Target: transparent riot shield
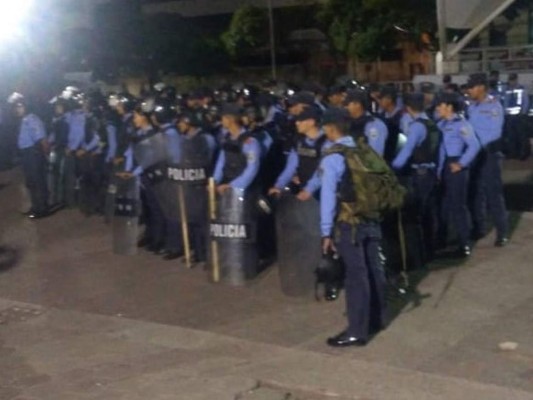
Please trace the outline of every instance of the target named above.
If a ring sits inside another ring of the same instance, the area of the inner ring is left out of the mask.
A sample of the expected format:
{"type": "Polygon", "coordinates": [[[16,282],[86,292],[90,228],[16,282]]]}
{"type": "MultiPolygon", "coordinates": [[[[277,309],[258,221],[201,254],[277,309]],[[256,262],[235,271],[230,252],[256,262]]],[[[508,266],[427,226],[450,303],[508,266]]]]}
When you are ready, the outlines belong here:
{"type": "Polygon", "coordinates": [[[112,222],[113,244],[113,250],[115,254],[124,255],[133,255],[137,254],[138,227],[138,220],[140,213],[140,183],[138,177],[134,177],[129,179],[123,179],[117,178],[115,181],[116,188],[114,208],[114,214],[112,222]]]}
{"type": "Polygon", "coordinates": [[[219,272],[220,281],[232,285],[241,285],[257,276],[259,269],[259,260],[256,243],[257,217],[256,196],[252,193],[236,189],[230,189],[217,198],[216,213],[210,224],[210,234],[211,240],[216,242],[216,246],[210,248],[216,248],[217,254],[210,254],[211,264],[216,263],[216,268],[219,272]]]}
{"type": "Polygon", "coordinates": [[[280,197],[276,209],[276,224],[277,236],[278,264],[281,288],[285,295],[293,297],[310,297],[314,295],[315,281],[314,271],[321,259],[320,209],[318,201],[312,198],[307,201],[300,201],[292,194],[287,192],[280,197]]]}

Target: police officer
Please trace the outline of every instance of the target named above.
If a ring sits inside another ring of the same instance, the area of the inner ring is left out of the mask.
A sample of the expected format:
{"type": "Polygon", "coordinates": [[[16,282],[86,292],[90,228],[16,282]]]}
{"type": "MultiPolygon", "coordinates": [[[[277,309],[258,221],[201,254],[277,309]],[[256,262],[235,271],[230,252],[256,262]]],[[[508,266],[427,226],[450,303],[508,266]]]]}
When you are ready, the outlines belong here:
{"type": "Polygon", "coordinates": [[[50,129],[49,142],[52,146],[50,165],[52,178],[52,181],[49,189],[54,192],[51,195],[51,205],[63,206],[65,201],[65,159],[68,142],[69,126],[67,120],[68,102],[59,97],[55,97],[51,102],[54,108],[54,116],[53,116],[50,129]]]}
{"type": "Polygon", "coordinates": [[[116,133],[116,140],[117,144],[116,151],[116,156],[113,162],[115,171],[120,171],[124,166],[124,160],[123,155],[130,145],[130,139],[135,136],[136,130],[133,121],[133,113],[136,103],[135,98],[128,93],[124,93],[114,94],[109,97],[109,106],[116,111],[119,117],[119,124],[116,133]]]}
{"type": "MultiPolygon", "coordinates": [[[[321,207],[320,214],[321,220],[322,250],[324,254],[338,251],[344,262],[346,270],[345,283],[348,326],[342,333],[328,339],[327,344],[334,347],[357,346],[365,346],[371,334],[385,326],[385,275],[380,263],[379,249],[381,237],[379,221],[369,219],[355,227],[341,220],[336,221],[337,211],[341,206],[338,202],[351,201],[347,166],[342,154],[334,153],[325,156],[320,163],[321,185],[321,207]]],[[[350,117],[346,110],[334,108],[327,111],[323,118],[323,128],[327,137],[333,144],[332,149],[336,146],[354,147],[355,143],[350,134],[350,117]]]]}
{"type": "Polygon", "coordinates": [[[397,150],[399,137],[401,130],[400,125],[402,117],[404,113],[403,107],[398,102],[398,94],[396,88],[389,86],[385,86],[381,91],[379,99],[379,102],[382,112],[379,116],[386,124],[388,131],[388,135],[385,147],[384,157],[389,163],[393,160],[397,150]]]}
{"type": "MultiPolygon", "coordinates": [[[[170,165],[179,165],[182,159],[182,147],[183,139],[179,133],[175,125],[176,111],[174,103],[163,99],[161,99],[155,102],[152,118],[153,123],[158,126],[159,132],[163,133],[167,143],[167,159],[170,165]]],[[[165,260],[174,260],[180,257],[184,254],[183,239],[182,232],[178,218],[171,216],[167,213],[165,220],[165,225],[166,237],[164,243],[157,243],[149,249],[156,253],[162,255],[165,260]]],[[[166,203],[171,202],[170,207],[177,209],[178,205],[178,200],[176,197],[176,192],[172,186],[168,187],[172,190],[167,193],[166,203]]],[[[197,114],[198,119],[202,116],[197,114]]],[[[170,185],[174,184],[169,182],[170,185]]]]}
{"type": "Polygon", "coordinates": [[[529,111],[529,96],[528,92],[524,86],[518,83],[518,75],[515,73],[510,73],[508,83],[506,88],[505,93],[503,104],[506,114],[513,115],[519,115],[517,114],[527,115],[529,111]]]}
{"type": "Polygon", "coordinates": [[[378,118],[371,115],[368,109],[369,104],[368,93],[360,89],[348,90],[344,101],[344,105],[348,111],[352,119],[350,134],[354,137],[356,141],[362,138],[366,140],[370,146],[380,155],[384,156],[385,145],[388,135],[388,131],[385,123],[378,118]]]}
{"type": "Polygon", "coordinates": [[[407,216],[420,227],[423,234],[423,249],[418,249],[420,253],[425,254],[421,261],[427,261],[433,256],[435,234],[437,225],[436,187],[437,183],[436,169],[440,144],[440,133],[434,122],[430,120],[428,116],[424,111],[424,95],[420,93],[413,93],[405,96],[406,111],[410,114],[412,121],[409,125],[407,133],[407,140],[404,146],[392,162],[392,167],[399,172],[405,169],[409,185],[412,189],[413,197],[411,204],[407,205],[407,216]]]}
{"type": "Polygon", "coordinates": [[[48,201],[48,192],[46,175],[47,171],[47,163],[46,156],[48,152],[48,147],[44,125],[40,119],[28,109],[28,104],[24,97],[18,93],[14,93],[9,97],[8,102],[13,105],[16,116],[21,119],[17,142],[17,146],[20,153],[23,170],[27,187],[29,191],[31,200],[31,209],[25,214],[31,219],[37,219],[45,217],[49,214],[48,201]]]}
{"type": "Polygon", "coordinates": [[[85,135],[86,114],[83,109],[83,94],[76,87],[68,87],[62,92],[62,97],[68,101],[70,105],[70,110],[67,117],[67,121],[69,125],[68,142],[66,151],[65,170],[66,202],[68,207],[73,207],[77,204],[76,192],[79,188],[79,166],[77,153],[81,148],[85,135]]]}
{"type": "MultiPolygon", "coordinates": [[[[471,219],[467,204],[470,172],[470,168],[480,150],[481,146],[472,126],[459,114],[461,110],[461,99],[458,94],[444,93],[439,96],[437,110],[440,116],[439,127],[443,134],[443,141],[440,147],[439,156],[438,174],[443,183],[444,195],[442,214],[443,227],[446,227],[451,219],[459,240],[459,256],[468,257],[471,253],[470,241],[471,219]]],[[[441,239],[445,245],[446,233],[446,228],[441,233],[441,239]]]]}
{"type": "Polygon", "coordinates": [[[296,195],[299,200],[304,201],[309,200],[314,193],[320,188],[320,179],[316,173],[321,157],[323,149],[327,147],[327,140],[325,135],[319,124],[321,115],[320,111],[314,107],[307,107],[302,113],[295,117],[297,129],[300,135],[294,148],[290,151],[285,168],[277,179],[274,187],[269,189],[269,195],[279,195],[283,189],[289,186],[296,195]]]}
{"type": "Polygon", "coordinates": [[[221,110],[222,118],[222,124],[227,133],[222,144],[222,148],[217,160],[213,176],[217,185],[217,193],[222,194],[230,188],[233,188],[245,190],[251,188],[257,177],[259,171],[261,154],[261,147],[257,140],[250,135],[242,125],[242,109],[236,104],[225,104],[221,110]]]}
{"type": "Polygon", "coordinates": [[[180,168],[173,171],[180,175],[180,180],[183,185],[184,205],[187,217],[188,229],[195,255],[195,262],[202,263],[207,261],[207,223],[208,203],[206,187],[207,179],[212,173],[214,156],[216,151],[216,143],[212,135],[205,133],[201,128],[202,123],[195,114],[189,111],[184,111],[178,118],[178,131],[182,135],[181,148],[182,155],[181,160],[178,164],[180,168]]]}
{"type": "MultiPolygon", "coordinates": [[[[165,152],[162,143],[159,148],[150,148],[140,151],[137,147],[148,147],[154,145],[149,140],[159,133],[153,126],[151,122],[151,113],[153,110],[152,104],[147,104],[143,101],[135,107],[133,114],[133,121],[134,125],[137,130],[134,136],[130,138],[130,144],[124,155],[125,157],[125,167],[123,172],[117,172],[117,176],[122,179],[131,179],[136,177],[140,178],[143,194],[142,198],[146,207],[145,223],[146,229],[144,234],[147,246],[151,249],[160,245],[165,239],[165,221],[162,209],[154,191],[155,180],[155,169],[159,166],[156,164],[162,160],[142,159],[152,157],[157,158],[153,155],[160,154],[159,158],[163,159],[165,152]]],[[[164,171],[160,170],[159,176],[163,176],[164,171]]]]}
{"type": "Polygon", "coordinates": [[[486,234],[486,207],[490,210],[496,229],[496,237],[495,246],[500,247],[505,246],[508,241],[508,217],[504,197],[501,170],[501,164],[503,157],[501,150],[501,141],[504,118],[502,105],[496,98],[488,94],[488,82],[485,74],[479,73],[470,76],[468,84],[471,103],[468,108],[468,119],[481,143],[482,149],[475,170],[473,181],[475,193],[475,202],[473,215],[474,221],[474,237],[481,238],[486,234]]]}

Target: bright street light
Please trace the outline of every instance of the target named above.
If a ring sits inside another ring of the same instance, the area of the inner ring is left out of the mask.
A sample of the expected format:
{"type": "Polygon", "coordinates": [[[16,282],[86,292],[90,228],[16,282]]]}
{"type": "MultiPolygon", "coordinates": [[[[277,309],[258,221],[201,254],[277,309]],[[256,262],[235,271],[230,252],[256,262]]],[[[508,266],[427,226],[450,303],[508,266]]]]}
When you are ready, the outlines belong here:
{"type": "Polygon", "coordinates": [[[23,24],[30,11],[33,4],[33,0],[0,0],[0,40],[6,40],[21,33],[23,24]]]}

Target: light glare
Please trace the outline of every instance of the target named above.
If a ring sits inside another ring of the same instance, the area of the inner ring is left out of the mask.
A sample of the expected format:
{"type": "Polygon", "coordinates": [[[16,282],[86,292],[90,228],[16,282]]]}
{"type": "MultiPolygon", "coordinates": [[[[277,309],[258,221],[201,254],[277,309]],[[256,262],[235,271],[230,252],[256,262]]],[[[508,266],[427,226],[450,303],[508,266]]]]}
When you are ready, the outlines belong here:
{"type": "Polygon", "coordinates": [[[0,0],[0,41],[17,35],[21,32],[24,21],[29,14],[34,0],[18,0],[14,1],[8,0],[0,0]]]}

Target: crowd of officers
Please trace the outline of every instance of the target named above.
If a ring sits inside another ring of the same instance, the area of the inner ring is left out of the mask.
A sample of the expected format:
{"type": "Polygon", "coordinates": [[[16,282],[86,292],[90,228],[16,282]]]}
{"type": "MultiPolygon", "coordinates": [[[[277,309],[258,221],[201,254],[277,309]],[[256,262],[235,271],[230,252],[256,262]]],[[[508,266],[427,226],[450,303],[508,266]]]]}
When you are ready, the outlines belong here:
{"type": "MultiPolygon", "coordinates": [[[[388,162],[408,191],[405,219],[420,228],[423,245],[416,249],[423,265],[431,260],[440,248],[446,247],[450,225],[455,233],[458,257],[470,257],[473,242],[488,234],[488,212],[496,229],[495,246],[506,246],[509,230],[501,174],[501,142],[504,119],[503,99],[492,93],[486,74],[474,74],[469,77],[464,96],[452,84],[438,90],[399,93],[394,86],[364,87],[352,81],[332,86],[326,91],[314,83],[298,89],[272,82],[261,88],[243,85],[215,90],[201,88],[187,95],[179,95],[173,87],[161,84],[139,99],[125,92],[104,96],[98,92],[83,93],[75,87],[68,87],[50,102],[54,117],[47,123],[33,113],[29,101],[17,92],[8,99],[20,121],[18,147],[32,206],[27,214],[30,219],[44,218],[62,207],[78,207],[86,214],[106,214],[106,199],[112,182],[136,178],[141,181],[145,232],[137,245],[171,260],[182,257],[184,250],[178,222],[168,218],[160,196],[153,190],[155,169],[139,158],[138,144],[157,134],[165,140],[166,162],[187,167],[189,176],[178,178],[201,182],[204,193],[208,177],[214,178],[217,194],[222,195],[229,190],[256,190],[271,201],[289,190],[302,202],[320,200],[320,230],[323,252],[338,251],[346,265],[346,289],[348,328],[327,342],[333,346],[365,345],[370,335],[386,326],[384,297],[385,277],[381,255],[382,221],[364,221],[354,238],[350,230],[336,230],[339,194],[347,169],[341,155],[326,153],[333,145],[354,146],[361,139],[388,162]]],[[[206,262],[209,237],[207,218],[192,218],[189,229],[195,262],[206,262]]],[[[275,241],[274,234],[258,235],[258,242],[275,241]]],[[[267,252],[276,247],[259,243],[267,252]]],[[[151,164],[160,165],[160,157],[151,164]]]]}

